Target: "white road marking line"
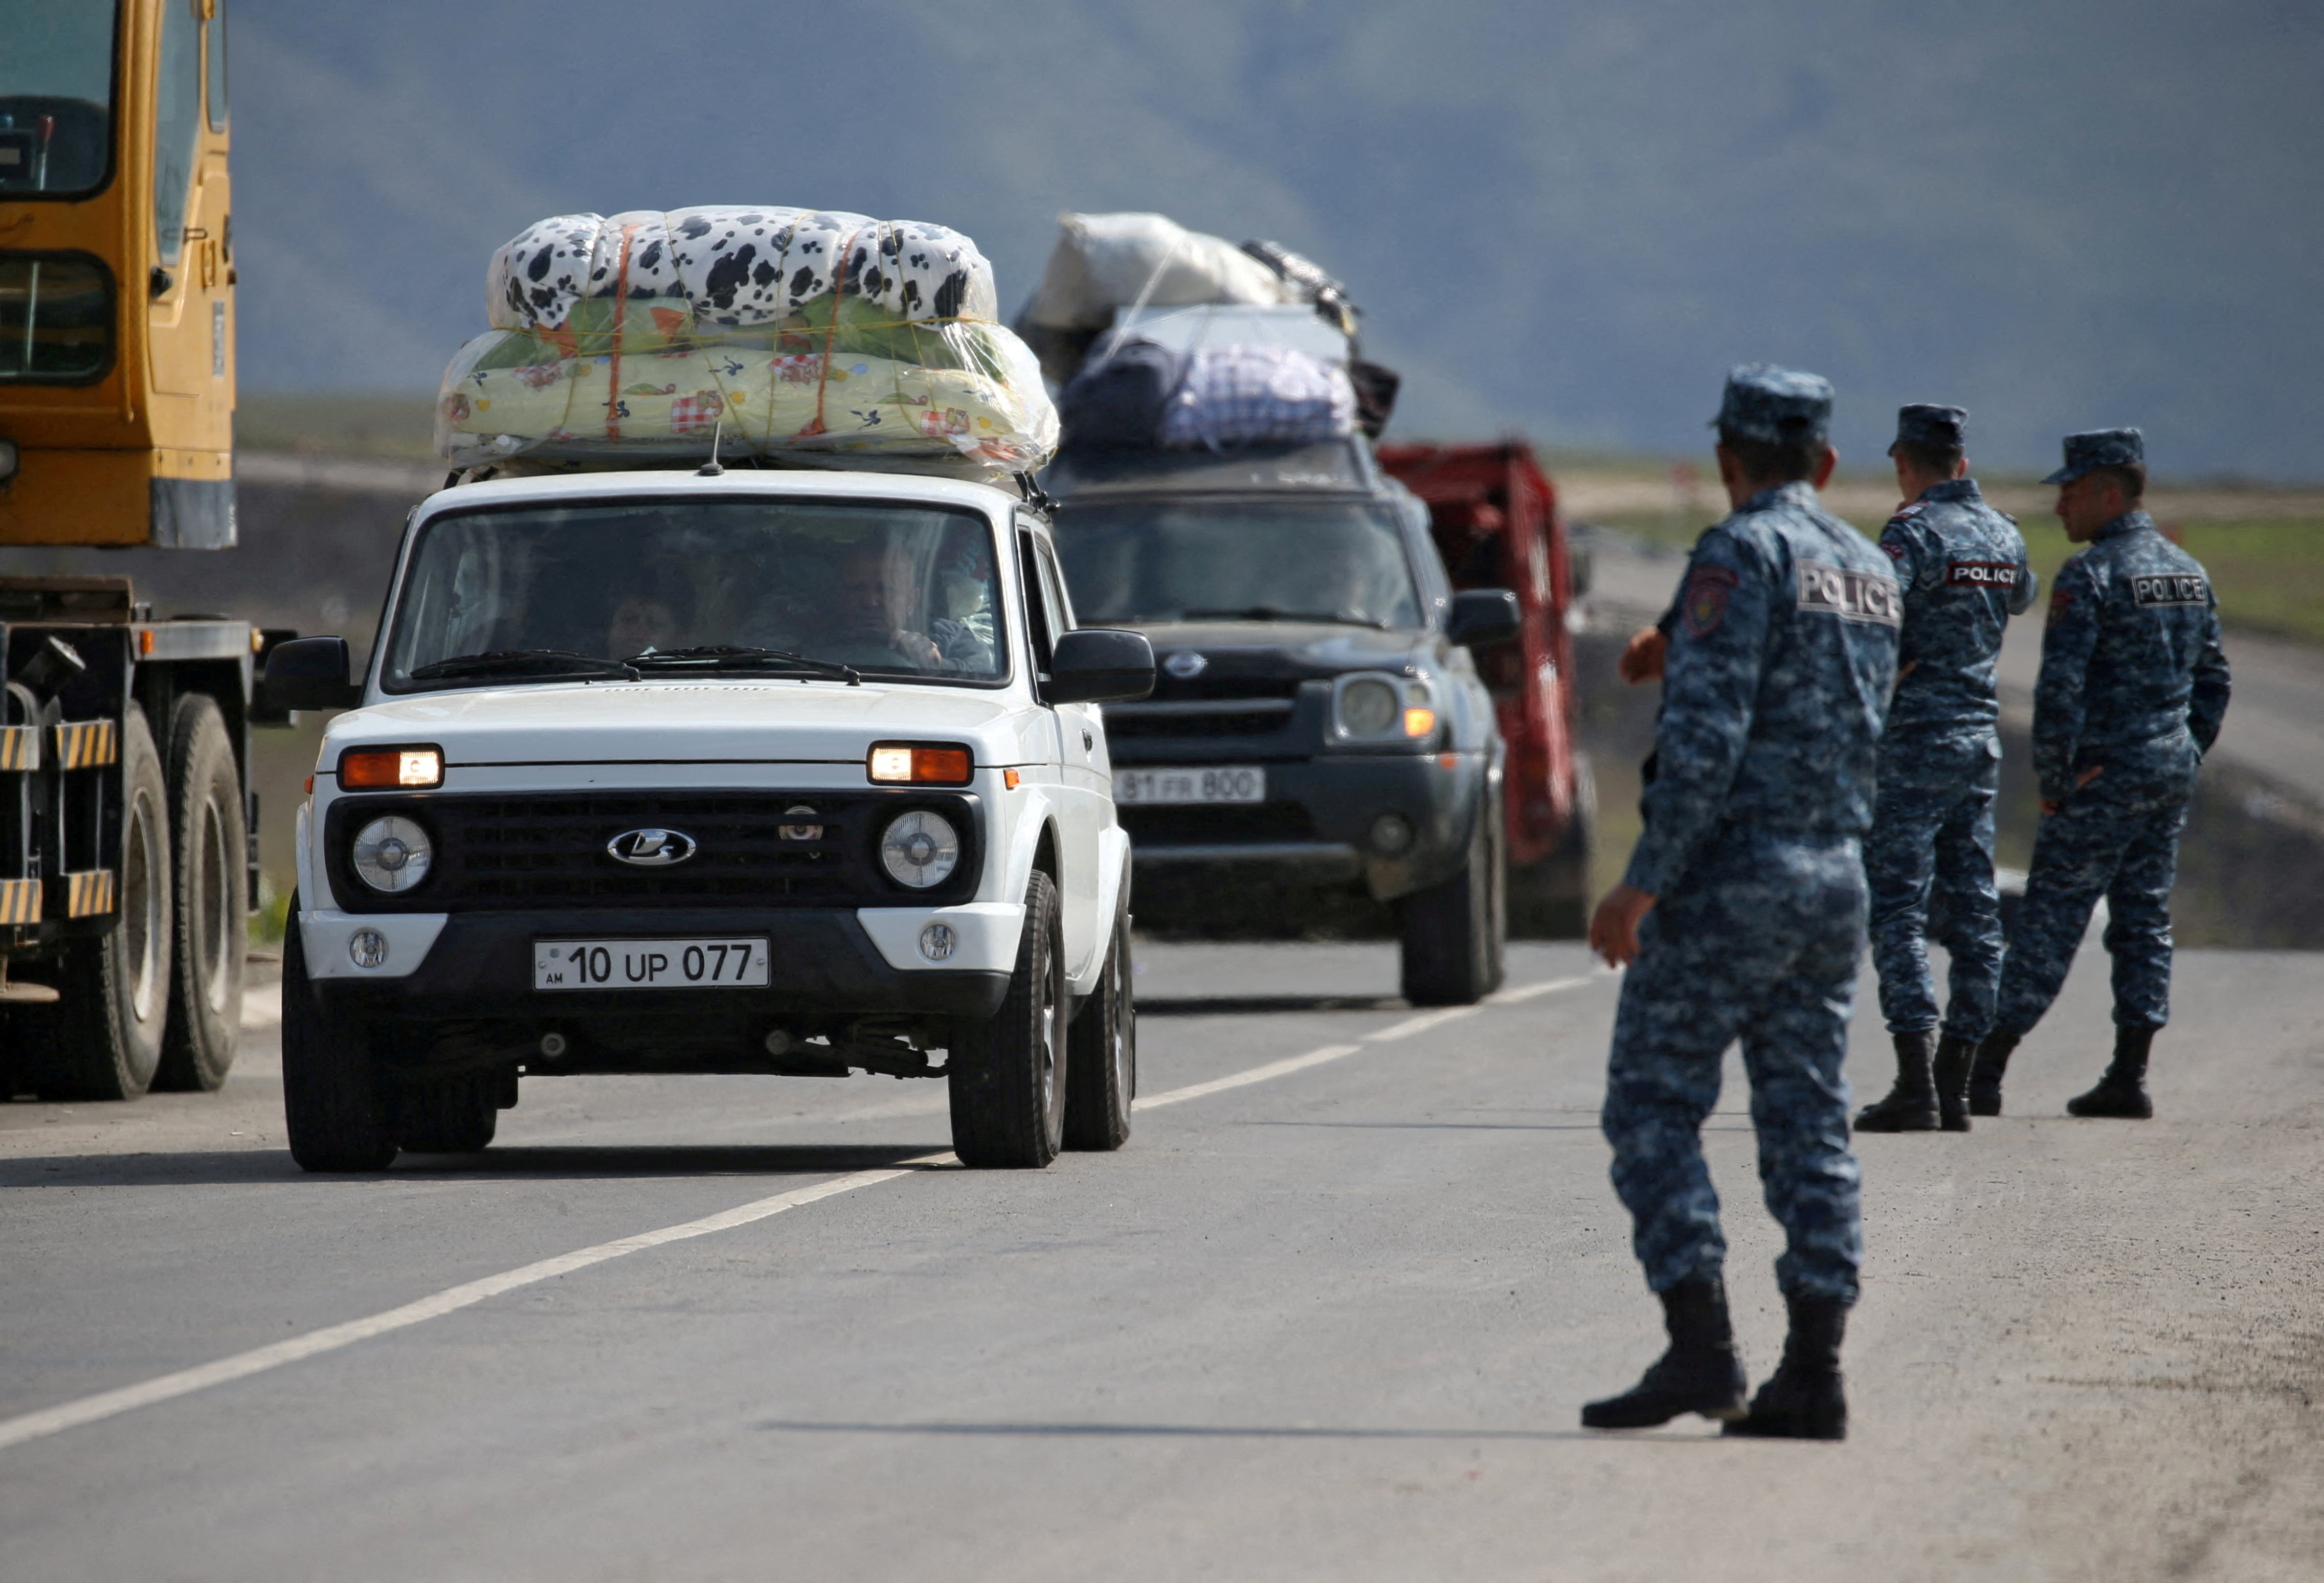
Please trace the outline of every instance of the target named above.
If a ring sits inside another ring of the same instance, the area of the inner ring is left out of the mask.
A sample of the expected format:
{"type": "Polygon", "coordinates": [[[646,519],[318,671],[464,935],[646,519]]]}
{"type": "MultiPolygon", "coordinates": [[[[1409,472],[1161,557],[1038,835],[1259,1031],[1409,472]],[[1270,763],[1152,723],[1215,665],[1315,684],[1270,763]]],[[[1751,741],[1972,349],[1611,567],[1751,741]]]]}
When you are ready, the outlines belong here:
{"type": "Polygon", "coordinates": [[[240,1018],[240,1026],[247,1032],[278,1027],[282,1021],[279,991],[266,990],[245,995],[240,1018]]]}
{"type": "Polygon", "coordinates": [[[1217,1079],[1134,1100],[1132,1110],[1146,1110],[1267,1081],[1357,1054],[1360,1045],[1327,1045],[1308,1053],[1217,1079]]]}
{"type": "Polygon", "coordinates": [[[864,1171],[738,1206],[714,1215],[578,1250],[455,1286],[393,1309],[171,1374],[0,1421],[0,1450],[270,1370],[447,1314],[495,1296],[627,1255],[735,1228],[848,1192],[917,1173],[918,1170],[954,1157],[947,1152],[918,1157],[897,1167],[864,1171]]]}
{"type": "Polygon", "coordinates": [[[1544,995],[1585,985],[1600,977],[1613,976],[1609,973],[1595,973],[1588,975],[1552,980],[1500,990],[1486,998],[1488,1003],[1497,1005],[1518,1004],[1544,995]]]}
{"type": "MultiPolygon", "coordinates": [[[[948,1151],[916,1157],[893,1167],[854,1173],[819,1184],[752,1201],[710,1216],[585,1248],[452,1287],[394,1309],[143,1382],[0,1421],[0,1450],[294,1363],[454,1312],[498,1295],[631,1254],[747,1225],[798,1207],[905,1176],[953,1157],[948,1151]]],[[[1338,1045],[1134,1100],[1134,1110],[1150,1109],[1271,1080],[1358,1054],[1361,1045],[1338,1045]]],[[[1423,1014],[1368,1036],[1373,1042],[1401,1038],[1474,1013],[1481,1008],[1465,1007],[1423,1014]]],[[[1502,991],[1487,998],[1491,1004],[1511,1004],[1591,981],[1576,977],[1502,991]]],[[[246,1006],[244,1021],[249,1027],[255,1007],[246,1006]]]]}
{"type": "Polygon", "coordinates": [[[1418,1015],[1388,1027],[1363,1035],[1366,1042],[1389,1042],[1426,1031],[1450,1022],[1475,1015],[1481,1009],[1481,1006],[1459,1006],[1418,1015]]]}

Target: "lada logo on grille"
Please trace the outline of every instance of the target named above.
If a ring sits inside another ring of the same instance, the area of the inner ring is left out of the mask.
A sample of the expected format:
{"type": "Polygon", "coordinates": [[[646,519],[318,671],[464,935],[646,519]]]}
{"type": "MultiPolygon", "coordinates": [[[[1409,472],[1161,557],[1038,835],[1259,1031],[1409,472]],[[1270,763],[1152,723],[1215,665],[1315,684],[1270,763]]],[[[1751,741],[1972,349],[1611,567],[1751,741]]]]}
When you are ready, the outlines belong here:
{"type": "Polygon", "coordinates": [[[1170,676],[1181,679],[1190,679],[1201,674],[1207,667],[1206,656],[1195,651],[1177,651],[1169,655],[1164,662],[1164,668],[1170,676]]]}
{"type": "Polygon", "coordinates": [[[690,836],[678,831],[653,828],[627,831],[613,838],[605,847],[609,856],[632,866],[669,866],[685,861],[696,853],[697,842],[690,836]]]}

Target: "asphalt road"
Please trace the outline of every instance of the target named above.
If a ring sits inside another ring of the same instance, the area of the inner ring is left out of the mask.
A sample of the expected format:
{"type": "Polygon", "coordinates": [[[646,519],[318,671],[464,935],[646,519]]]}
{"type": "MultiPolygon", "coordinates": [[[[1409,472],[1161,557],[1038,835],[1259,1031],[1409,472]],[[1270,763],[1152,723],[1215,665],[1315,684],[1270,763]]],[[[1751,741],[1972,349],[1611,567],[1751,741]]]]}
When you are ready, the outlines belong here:
{"type": "MultiPolygon", "coordinates": [[[[1026,1174],[953,1168],[937,1087],[885,1080],[537,1080],[486,1155],[407,1158],[375,1178],[303,1177],[281,1147],[279,1055],[263,1007],[226,1091],[107,1108],[0,1105],[0,1577],[11,1579],[1383,1578],[2314,1578],[2324,1567],[2323,977],[2314,956],[2187,953],[2174,1027],[2158,1043],[2154,1123],[2071,1122],[2060,1109],[2104,1061],[2103,963],[2086,962],[2017,1063],[2009,1116],[1970,1135],[1863,1138],[1870,1260],[1847,1353],[1855,1431],[1840,1447],[1719,1440],[1699,1422],[1617,1438],[1577,1430],[1579,1403],[1626,1385],[1659,1348],[1594,1122],[1616,981],[1566,946],[1515,950],[1512,997],[1469,1015],[1417,1015],[1394,1000],[1387,946],[1147,947],[1141,961],[1143,1092],[1150,1100],[1256,1072],[1258,1079],[1148,1106],[1127,1150],[1026,1174]],[[235,1358],[181,1393],[75,1423],[89,1400],[235,1358]]],[[[1735,1306],[1755,1380],[1774,1364],[1783,1324],[1734,1068],[1707,1141],[1728,1200],[1735,1306]]],[[[1858,1087],[1882,1085],[1886,1040],[1859,1016],[1858,1087]]]]}

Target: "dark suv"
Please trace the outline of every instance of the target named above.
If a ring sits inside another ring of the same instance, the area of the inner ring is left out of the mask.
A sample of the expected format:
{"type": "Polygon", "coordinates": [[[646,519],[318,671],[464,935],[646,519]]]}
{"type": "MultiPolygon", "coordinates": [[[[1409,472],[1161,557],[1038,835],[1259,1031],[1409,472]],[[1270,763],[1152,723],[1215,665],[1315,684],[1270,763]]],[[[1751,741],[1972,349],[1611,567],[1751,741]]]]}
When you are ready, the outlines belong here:
{"type": "Polygon", "coordinates": [[[1139,913],[1147,920],[1277,933],[1390,903],[1402,941],[1402,991],[1416,1004],[1471,1003],[1500,982],[1507,907],[1502,737],[1468,648],[1508,640],[1517,630],[1516,597],[1499,589],[1452,593],[1419,500],[1381,471],[1363,441],[1212,453],[1129,449],[1063,455],[1044,482],[1061,504],[1056,535],[1080,619],[1146,631],[1160,667],[1150,700],[1105,706],[1119,817],[1132,837],[1139,913]]]}

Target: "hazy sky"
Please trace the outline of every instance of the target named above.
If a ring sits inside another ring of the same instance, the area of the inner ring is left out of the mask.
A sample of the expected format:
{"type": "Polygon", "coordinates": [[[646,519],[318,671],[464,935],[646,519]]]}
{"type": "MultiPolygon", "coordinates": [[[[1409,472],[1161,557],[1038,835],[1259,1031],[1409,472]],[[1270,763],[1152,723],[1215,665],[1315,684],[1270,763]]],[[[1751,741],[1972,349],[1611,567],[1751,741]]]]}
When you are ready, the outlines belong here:
{"type": "Polygon", "coordinates": [[[1869,460],[1902,401],[1945,400],[1970,407],[1976,453],[2003,467],[2043,465],[2067,429],[2140,423],[2160,472],[2324,478],[2324,7],[2310,0],[1899,0],[1723,6],[1653,0],[1609,5],[1175,0],[1171,5],[1002,0],[978,8],[720,0],[653,8],[625,0],[232,0],[244,381],[253,390],[429,388],[458,342],[483,327],[483,271],[492,247],[543,214],[717,202],[799,204],[940,221],[971,232],[995,262],[1009,310],[1031,289],[1063,209],[1156,208],[1231,238],[1275,237],[1347,279],[1368,310],[1369,348],[1410,378],[1397,430],[1459,437],[1520,428],[1552,443],[1695,452],[1728,363],[1761,357],[1819,370],[1839,385],[1842,451],[1869,460]]]}

